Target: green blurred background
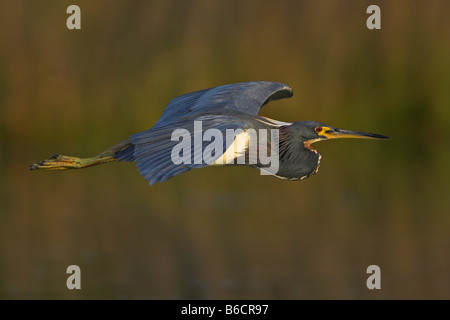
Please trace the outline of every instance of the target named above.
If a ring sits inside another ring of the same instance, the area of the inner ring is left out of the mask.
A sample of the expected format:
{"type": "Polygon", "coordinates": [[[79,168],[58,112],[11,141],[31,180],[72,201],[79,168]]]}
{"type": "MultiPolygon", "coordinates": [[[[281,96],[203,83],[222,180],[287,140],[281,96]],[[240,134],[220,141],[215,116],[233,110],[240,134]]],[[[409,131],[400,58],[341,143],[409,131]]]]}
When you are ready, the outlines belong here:
{"type": "Polygon", "coordinates": [[[0,299],[275,299],[450,299],[450,132],[450,1],[360,1],[338,0],[283,1],[123,1],[0,1],[0,299]],[[318,175],[301,182],[288,182],[260,175],[258,170],[237,167],[197,169],[150,188],[131,163],[110,164],[78,171],[56,172],[27,171],[28,165],[56,153],[90,157],[138,132],[151,128],[173,96],[222,84],[252,80],[282,81],[294,88],[294,98],[270,103],[261,113],[281,121],[316,120],[341,128],[391,135],[391,141],[342,140],[317,144],[324,158],[318,175]],[[366,29],[366,8],[373,3],[381,6],[381,30],[366,29]],[[366,289],[366,268],[373,263],[381,267],[381,290],[366,289]],[[81,267],[81,290],[66,289],[66,267],[75,264],[81,267]],[[66,29],[67,7],[71,4],[80,5],[82,30],[66,29]]]}

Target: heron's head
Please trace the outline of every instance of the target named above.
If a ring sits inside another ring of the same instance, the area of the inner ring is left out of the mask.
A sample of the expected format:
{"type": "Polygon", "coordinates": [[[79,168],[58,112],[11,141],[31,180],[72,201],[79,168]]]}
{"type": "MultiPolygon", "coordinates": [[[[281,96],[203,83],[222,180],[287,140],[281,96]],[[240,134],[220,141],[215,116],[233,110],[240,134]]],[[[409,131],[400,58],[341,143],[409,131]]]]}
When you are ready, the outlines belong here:
{"type": "Polygon", "coordinates": [[[370,133],[352,131],[331,127],[322,123],[314,121],[300,121],[293,123],[292,128],[297,134],[299,139],[305,143],[309,147],[310,144],[319,141],[331,139],[344,138],[373,139],[389,139],[389,137],[382,135],[370,133]]]}

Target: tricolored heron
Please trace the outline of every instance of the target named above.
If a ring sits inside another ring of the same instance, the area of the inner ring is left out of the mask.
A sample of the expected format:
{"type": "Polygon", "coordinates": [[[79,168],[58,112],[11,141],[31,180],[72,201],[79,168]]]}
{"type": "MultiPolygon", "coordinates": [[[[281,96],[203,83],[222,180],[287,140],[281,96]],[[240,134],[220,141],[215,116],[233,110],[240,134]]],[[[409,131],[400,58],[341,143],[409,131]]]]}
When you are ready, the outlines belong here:
{"type": "Polygon", "coordinates": [[[293,90],[287,85],[275,82],[256,81],[225,85],[185,94],[174,99],[168,104],[160,118],[151,129],[133,135],[128,139],[112,147],[95,157],[89,158],[72,157],[55,154],[48,159],[31,165],[29,169],[58,170],[77,169],[114,161],[135,161],[140,173],[151,185],[159,181],[164,182],[175,176],[193,169],[213,165],[227,165],[240,164],[235,159],[244,157],[247,161],[242,163],[263,170],[267,165],[258,160],[250,162],[250,146],[254,143],[267,154],[277,142],[278,148],[278,166],[273,175],[279,178],[289,180],[300,180],[317,173],[322,156],[318,151],[310,147],[312,143],[329,139],[344,138],[385,139],[389,137],[377,134],[338,129],[315,121],[282,122],[258,115],[260,108],[270,101],[293,96],[293,90]],[[183,129],[185,133],[198,134],[195,123],[201,121],[203,130],[214,129],[216,133],[222,133],[224,137],[230,129],[244,134],[245,138],[243,143],[238,141],[238,135],[231,141],[220,140],[223,145],[222,152],[211,153],[213,161],[190,161],[205,152],[206,142],[200,141],[200,146],[192,145],[189,140],[187,145],[193,153],[182,163],[173,160],[173,150],[179,142],[172,137],[176,129],[183,129]],[[261,129],[274,130],[278,133],[275,137],[267,135],[265,145],[259,144],[261,129]],[[253,129],[256,135],[245,135],[253,129]]]}

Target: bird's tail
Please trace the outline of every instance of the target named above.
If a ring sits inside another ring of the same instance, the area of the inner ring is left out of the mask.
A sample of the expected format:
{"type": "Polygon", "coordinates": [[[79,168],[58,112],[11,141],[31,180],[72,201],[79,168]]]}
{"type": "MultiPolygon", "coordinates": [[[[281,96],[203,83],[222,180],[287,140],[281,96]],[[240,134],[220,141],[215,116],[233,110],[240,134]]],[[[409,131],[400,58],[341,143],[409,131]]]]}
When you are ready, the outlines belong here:
{"type": "Polygon", "coordinates": [[[88,158],[82,158],[55,154],[46,160],[41,161],[37,163],[30,165],[29,170],[56,170],[79,169],[92,166],[120,160],[117,156],[133,147],[130,140],[128,139],[106,150],[100,154],[94,157],[88,158]]]}

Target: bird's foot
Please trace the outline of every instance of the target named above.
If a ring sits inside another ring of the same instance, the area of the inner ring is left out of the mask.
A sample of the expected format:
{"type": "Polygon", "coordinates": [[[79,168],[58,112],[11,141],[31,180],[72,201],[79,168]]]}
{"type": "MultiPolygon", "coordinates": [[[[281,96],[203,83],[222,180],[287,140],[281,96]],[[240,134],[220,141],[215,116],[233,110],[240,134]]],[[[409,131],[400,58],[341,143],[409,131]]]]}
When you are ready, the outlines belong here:
{"type": "Polygon", "coordinates": [[[82,162],[80,158],[67,156],[55,154],[47,159],[34,164],[30,165],[29,170],[60,170],[73,169],[82,168],[83,166],[82,162]]]}

